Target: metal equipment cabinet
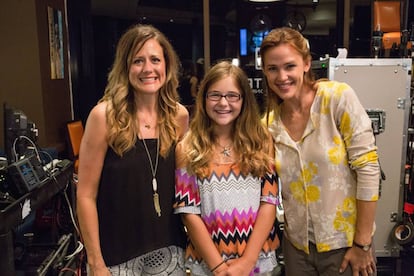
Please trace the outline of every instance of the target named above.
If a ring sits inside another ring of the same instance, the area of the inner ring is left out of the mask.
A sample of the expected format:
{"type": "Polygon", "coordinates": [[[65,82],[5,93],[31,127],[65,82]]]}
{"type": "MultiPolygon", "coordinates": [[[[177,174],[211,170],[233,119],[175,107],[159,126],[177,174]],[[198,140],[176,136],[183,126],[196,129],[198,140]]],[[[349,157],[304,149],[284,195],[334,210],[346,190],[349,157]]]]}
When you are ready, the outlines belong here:
{"type": "Polygon", "coordinates": [[[383,131],[376,135],[376,140],[381,167],[386,177],[381,183],[381,194],[378,204],[376,218],[376,232],[374,238],[374,244],[377,257],[399,257],[400,247],[391,237],[391,233],[397,222],[401,221],[403,209],[405,177],[405,169],[408,143],[407,138],[409,119],[411,110],[410,87],[412,68],[412,60],[407,58],[356,59],[356,58],[343,59],[329,58],[325,60],[313,62],[312,67],[318,76],[348,83],[355,91],[364,107],[368,110],[375,110],[384,111],[385,118],[383,131]]]}

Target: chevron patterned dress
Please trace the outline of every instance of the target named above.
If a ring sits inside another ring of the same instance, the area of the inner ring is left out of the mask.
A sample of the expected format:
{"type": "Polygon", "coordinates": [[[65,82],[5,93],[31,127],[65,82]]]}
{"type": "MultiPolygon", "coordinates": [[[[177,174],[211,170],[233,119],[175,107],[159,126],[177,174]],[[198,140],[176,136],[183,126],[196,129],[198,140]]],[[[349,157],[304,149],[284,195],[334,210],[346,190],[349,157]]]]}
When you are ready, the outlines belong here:
{"type": "MultiPolygon", "coordinates": [[[[278,195],[278,185],[276,172],[270,173],[261,178],[242,174],[238,165],[234,163],[224,164],[213,163],[210,167],[210,175],[204,178],[200,178],[188,174],[186,168],[177,168],[175,176],[176,180],[175,205],[175,213],[191,213],[200,215],[216,247],[224,259],[240,257],[245,250],[249,237],[253,230],[260,203],[264,202],[275,205],[279,204],[278,195]]],[[[280,244],[274,226],[262,248],[255,268],[250,275],[271,271],[277,266],[275,250],[280,244]]],[[[186,250],[186,265],[191,271],[192,275],[211,275],[210,270],[189,241],[186,250]]]]}

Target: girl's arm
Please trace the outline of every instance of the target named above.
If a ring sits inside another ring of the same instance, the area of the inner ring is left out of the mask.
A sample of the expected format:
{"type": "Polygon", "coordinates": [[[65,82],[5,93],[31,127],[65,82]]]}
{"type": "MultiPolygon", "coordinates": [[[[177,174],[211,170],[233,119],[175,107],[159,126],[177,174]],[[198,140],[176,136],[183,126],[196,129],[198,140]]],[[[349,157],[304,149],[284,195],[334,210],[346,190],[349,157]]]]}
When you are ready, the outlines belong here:
{"type": "MultiPolygon", "coordinates": [[[[206,263],[210,269],[214,268],[218,265],[223,262],[222,257],[215,246],[209,233],[204,223],[199,215],[193,214],[182,214],[183,223],[186,226],[188,235],[193,245],[198,253],[206,263]]],[[[218,273],[224,270],[228,266],[224,263],[214,270],[214,273],[218,273]]]]}
{"type": "MultiPolygon", "coordinates": [[[[248,275],[254,268],[264,244],[268,238],[276,219],[276,207],[275,202],[269,203],[261,200],[253,230],[248,240],[246,248],[242,256],[238,259],[228,261],[229,268],[226,272],[230,275],[248,275]]],[[[263,179],[265,187],[262,187],[261,197],[267,196],[276,197],[278,196],[278,183],[276,179],[276,173],[274,172],[268,175],[263,179]]],[[[268,148],[268,155],[272,157],[274,156],[273,138],[269,135],[267,142],[268,148]]],[[[273,164],[271,169],[274,169],[273,164]]]]}
{"type": "Polygon", "coordinates": [[[263,247],[263,245],[268,238],[276,217],[276,206],[268,203],[262,202],[259,208],[253,231],[249,239],[245,250],[242,256],[238,259],[231,260],[228,262],[229,266],[228,272],[232,275],[247,275],[251,272],[255,265],[257,261],[259,254],[263,247]]]}
{"type": "MultiPolygon", "coordinates": [[[[181,214],[182,220],[187,230],[187,234],[189,237],[192,244],[199,255],[206,263],[210,269],[210,270],[214,268],[223,261],[222,257],[213,242],[211,236],[206,227],[202,219],[198,213],[192,213],[188,211],[179,209],[183,207],[188,207],[179,197],[177,194],[180,194],[182,189],[194,191],[189,196],[191,199],[192,207],[196,209],[199,208],[200,203],[200,199],[196,191],[199,188],[195,187],[188,188],[188,186],[196,185],[196,181],[195,177],[191,178],[187,174],[184,178],[183,182],[181,182],[180,169],[186,167],[185,143],[189,141],[187,137],[176,145],[176,164],[177,168],[176,173],[176,202],[173,207],[178,209],[177,213],[181,214]],[[181,187],[186,185],[186,188],[181,187]]],[[[227,265],[223,264],[213,271],[215,275],[224,269],[227,265]]]]}

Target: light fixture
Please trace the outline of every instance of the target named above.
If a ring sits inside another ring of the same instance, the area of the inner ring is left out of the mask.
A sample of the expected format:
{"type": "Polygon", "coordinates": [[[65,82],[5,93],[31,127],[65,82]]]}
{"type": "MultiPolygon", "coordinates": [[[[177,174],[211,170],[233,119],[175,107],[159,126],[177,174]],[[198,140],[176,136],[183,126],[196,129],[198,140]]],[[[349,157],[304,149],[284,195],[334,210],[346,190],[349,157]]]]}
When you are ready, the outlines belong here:
{"type": "Polygon", "coordinates": [[[285,1],[283,0],[248,0],[251,2],[264,2],[262,3],[274,2],[285,1]]]}
{"type": "Polygon", "coordinates": [[[232,59],[231,63],[236,66],[239,66],[240,64],[240,62],[238,58],[232,58],[232,59]]]}

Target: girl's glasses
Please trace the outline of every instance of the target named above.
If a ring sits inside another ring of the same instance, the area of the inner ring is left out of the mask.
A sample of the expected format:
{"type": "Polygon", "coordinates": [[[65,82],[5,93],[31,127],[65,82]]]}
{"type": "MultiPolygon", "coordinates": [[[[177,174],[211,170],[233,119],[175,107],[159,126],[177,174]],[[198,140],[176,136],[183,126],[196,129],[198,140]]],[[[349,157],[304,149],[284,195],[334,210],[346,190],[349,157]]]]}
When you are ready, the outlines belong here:
{"type": "Polygon", "coordinates": [[[206,98],[211,101],[220,101],[223,97],[229,102],[236,102],[240,100],[241,99],[241,95],[238,93],[232,92],[225,94],[221,94],[217,92],[210,92],[206,94],[206,98]]]}

